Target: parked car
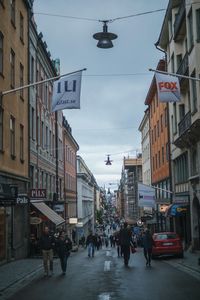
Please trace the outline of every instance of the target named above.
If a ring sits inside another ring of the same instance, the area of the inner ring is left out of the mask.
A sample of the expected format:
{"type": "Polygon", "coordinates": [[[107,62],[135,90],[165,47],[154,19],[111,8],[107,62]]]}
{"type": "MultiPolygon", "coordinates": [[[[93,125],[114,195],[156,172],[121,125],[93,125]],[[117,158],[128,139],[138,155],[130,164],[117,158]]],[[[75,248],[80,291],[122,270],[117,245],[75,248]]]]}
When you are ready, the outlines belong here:
{"type": "Polygon", "coordinates": [[[182,242],[180,238],[176,233],[172,232],[163,232],[159,233],[154,233],[153,236],[153,241],[154,241],[153,245],[152,254],[152,258],[153,258],[164,255],[175,255],[181,258],[183,258],[184,254],[182,242]]]}

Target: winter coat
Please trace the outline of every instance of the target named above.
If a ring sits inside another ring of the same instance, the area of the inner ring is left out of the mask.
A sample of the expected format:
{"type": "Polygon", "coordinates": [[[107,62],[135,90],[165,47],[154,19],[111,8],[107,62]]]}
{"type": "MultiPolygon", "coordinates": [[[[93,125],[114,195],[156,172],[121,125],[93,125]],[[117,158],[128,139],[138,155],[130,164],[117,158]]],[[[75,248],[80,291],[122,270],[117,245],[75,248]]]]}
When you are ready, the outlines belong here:
{"type": "Polygon", "coordinates": [[[151,236],[150,232],[146,232],[143,237],[143,247],[146,249],[150,249],[153,247],[153,243],[152,234],[151,236]]]}
{"type": "Polygon", "coordinates": [[[60,237],[57,241],[56,244],[56,251],[59,257],[64,257],[65,255],[69,256],[70,254],[71,249],[72,251],[72,243],[70,239],[71,238],[66,237],[63,241],[60,237]]]}
{"type": "Polygon", "coordinates": [[[90,234],[89,234],[87,238],[86,243],[87,246],[92,243],[94,246],[96,243],[96,237],[94,235],[90,234]]]}
{"type": "Polygon", "coordinates": [[[120,244],[123,246],[129,246],[132,239],[132,233],[130,229],[128,228],[123,228],[120,232],[120,244]]]}
{"type": "Polygon", "coordinates": [[[41,237],[39,243],[41,249],[44,250],[48,250],[53,249],[55,245],[55,241],[54,237],[50,234],[49,233],[47,234],[44,233],[41,237]]]}

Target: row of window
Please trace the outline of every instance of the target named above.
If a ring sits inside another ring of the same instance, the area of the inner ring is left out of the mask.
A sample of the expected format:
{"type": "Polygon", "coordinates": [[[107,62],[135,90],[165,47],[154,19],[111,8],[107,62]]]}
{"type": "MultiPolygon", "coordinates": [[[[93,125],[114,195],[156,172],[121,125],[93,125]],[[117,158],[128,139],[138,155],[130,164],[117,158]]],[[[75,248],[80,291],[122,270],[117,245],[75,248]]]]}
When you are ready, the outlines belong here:
{"type": "Polygon", "coordinates": [[[76,178],[72,177],[71,175],[66,173],[65,182],[65,186],[67,190],[76,191],[76,178]]]}
{"type": "Polygon", "coordinates": [[[157,151],[159,152],[154,155],[156,156],[153,156],[153,171],[154,171],[161,167],[165,162],[165,161],[169,161],[169,145],[170,144],[166,143],[165,148],[165,150],[163,145],[161,151],[157,151]]]}
{"type": "MultiPolygon", "coordinates": [[[[56,153],[55,138],[55,134],[50,130],[48,126],[45,126],[44,121],[40,121],[39,116],[37,119],[37,123],[38,135],[37,137],[38,141],[38,145],[39,145],[49,153],[51,157],[52,155],[55,159],[56,153]]],[[[75,167],[76,165],[76,153],[68,146],[66,146],[65,153],[65,161],[71,164],[75,167]]],[[[33,107],[32,106],[31,113],[31,137],[34,141],[36,139],[35,134],[36,136],[35,121],[35,111],[33,107]]],[[[58,152],[59,160],[62,161],[63,159],[63,144],[62,140],[59,139],[58,144],[58,152]]]]}
{"type": "Polygon", "coordinates": [[[71,164],[75,167],[76,165],[76,155],[74,151],[68,146],[66,146],[66,162],[70,163],[71,164]]]}
{"type": "Polygon", "coordinates": [[[164,117],[162,113],[160,117],[160,120],[157,121],[157,123],[151,131],[151,133],[152,145],[155,141],[156,143],[157,137],[158,139],[160,135],[163,131],[164,125],[166,128],[168,123],[167,108],[165,108],[164,117]]]}
{"type": "MultiPolygon", "coordinates": [[[[3,70],[4,52],[4,36],[2,32],[0,32],[0,74],[3,74],[3,70]]],[[[11,86],[14,87],[15,85],[15,80],[14,82],[15,74],[15,54],[13,50],[11,50],[10,56],[11,74],[12,72],[11,79],[11,86]]],[[[22,13],[20,11],[19,14],[19,33],[20,39],[22,42],[23,44],[24,40],[24,18],[22,13]]],[[[10,0],[11,14],[11,22],[15,28],[16,22],[16,15],[15,0],[10,0]]],[[[20,87],[21,85],[21,80],[20,82],[20,87]]],[[[20,67],[20,71],[21,73],[21,69],[20,67]]],[[[20,77],[21,79],[21,76],[20,77]]]]}
{"type": "MultiPolygon", "coordinates": [[[[42,169],[37,169],[33,166],[30,166],[30,188],[36,188],[46,189],[48,193],[47,196],[48,199],[53,199],[53,195],[56,191],[56,176],[52,174],[48,173],[42,169]]],[[[60,200],[62,197],[62,190],[63,192],[62,180],[63,179],[59,178],[59,183],[58,189],[59,187],[59,192],[60,200]]]]}
{"type": "Polygon", "coordinates": [[[188,181],[189,172],[188,167],[188,158],[187,153],[185,153],[183,154],[174,160],[173,165],[174,163],[174,169],[175,183],[177,184],[182,183],[188,181]]]}
{"type": "MultiPolygon", "coordinates": [[[[11,49],[10,52],[10,82],[11,88],[14,88],[15,86],[15,72],[16,70],[15,53],[13,49],[11,49]]],[[[3,74],[3,39],[3,35],[0,31],[0,74],[3,74]]],[[[19,66],[19,85],[22,86],[24,85],[24,67],[22,63],[20,63],[19,66]]],[[[21,89],[20,92],[20,97],[23,98],[23,89],[21,89]]]]}
{"type": "MultiPolygon", "coordinates": [[[[12,159],[15,159],[16,157],[16,137],[20,138],[19,139],[19,158],[22,163],[24,162],[24,127],[21,123],[19,126],[19,128],[16,128],[16,121],[14,117],[12,116],[10,116],[10,122],[9,126],[10,130],[10,155],[12,159]],[[15,131],[19,130],[18,131],[18,132],[15,131]]],[[[3,118],[4,112],[1,106],[0,107],[0,151],[3,151],[3,118]]]]}
{"type": "Polygon", "coordinates": [[[156,199],[162,199],[167,198],[169,199],[171,194],[170,187],[170,180],[168,179],[165,180],[155,185],[156,189],[155,187],[156,199]]]}

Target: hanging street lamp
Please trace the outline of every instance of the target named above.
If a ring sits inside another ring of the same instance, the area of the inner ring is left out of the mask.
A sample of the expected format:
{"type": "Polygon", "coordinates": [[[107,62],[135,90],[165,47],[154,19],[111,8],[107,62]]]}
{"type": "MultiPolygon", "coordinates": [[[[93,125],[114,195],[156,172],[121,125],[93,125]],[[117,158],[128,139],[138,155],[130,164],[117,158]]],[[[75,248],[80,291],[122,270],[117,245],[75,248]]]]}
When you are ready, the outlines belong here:
{"type": "Polygon", "coordinates": [[[112,40],[116,39],[118,36],[116,34],[109,32],[108,31],[107,23],[110,21],[106,20],[103,20],[105,21],[100,21],[104,24],[103,27],[103,32],[99,32],[94,34],[93,37],[94,39],[98,40],[97,47],[105,49],[112,48],[113,46],[112,40]]]}

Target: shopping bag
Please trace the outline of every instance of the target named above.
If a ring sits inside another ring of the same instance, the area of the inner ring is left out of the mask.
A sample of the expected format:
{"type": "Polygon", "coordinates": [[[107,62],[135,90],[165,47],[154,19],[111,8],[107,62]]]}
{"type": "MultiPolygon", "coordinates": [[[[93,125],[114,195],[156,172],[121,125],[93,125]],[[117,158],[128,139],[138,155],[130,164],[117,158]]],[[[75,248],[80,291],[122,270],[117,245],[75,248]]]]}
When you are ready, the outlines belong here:
{"type": "Polygon", "coordinates": [[[131,252],[133,255],[136,251],[135,247],[131,245],[130,249],[131,247],[131,252]]]}

